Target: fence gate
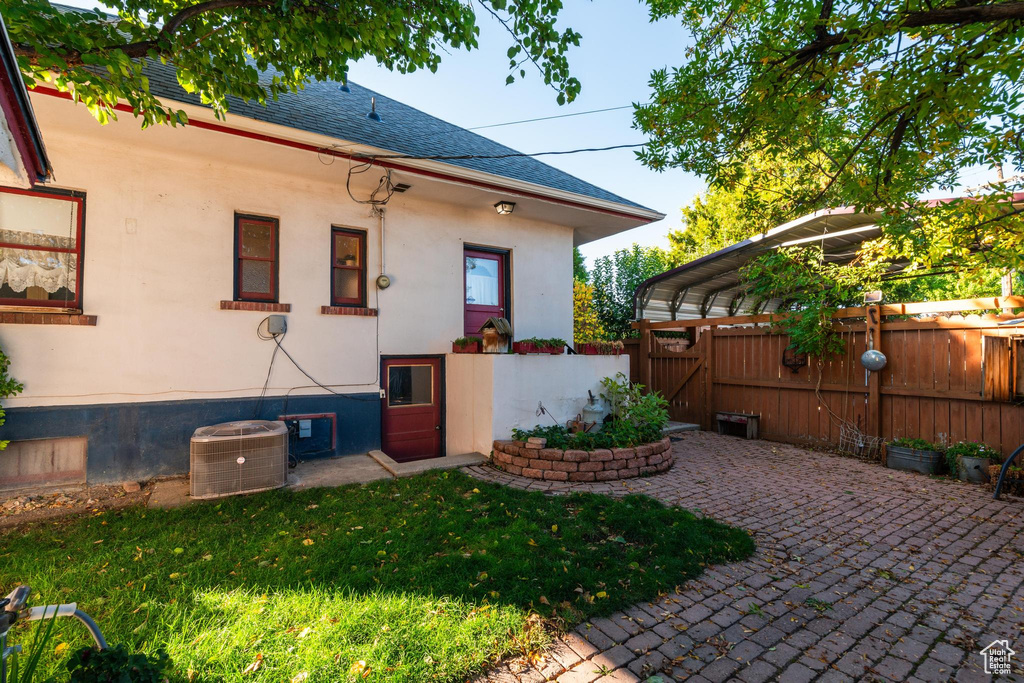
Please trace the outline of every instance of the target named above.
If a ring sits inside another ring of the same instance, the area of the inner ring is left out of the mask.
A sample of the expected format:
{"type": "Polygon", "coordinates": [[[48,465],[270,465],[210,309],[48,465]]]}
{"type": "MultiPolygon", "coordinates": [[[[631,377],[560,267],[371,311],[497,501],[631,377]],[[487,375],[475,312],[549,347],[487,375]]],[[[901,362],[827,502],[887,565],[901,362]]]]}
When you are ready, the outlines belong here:
{"type": "Polygon", "coordinates": [[[694,346],[685,350],[675,350],[670,347],[678,345],[678,341],[662,339],[650,334],[644,334],[639,341],[646,346],[649,363],[639,365],[639,382],[662,395],[669,403],[670,418],[675,421],[703,424],[705,419],[706,371],[706,348],[710,347],[706,340],[710,335],[703,335],[694,346]]]}

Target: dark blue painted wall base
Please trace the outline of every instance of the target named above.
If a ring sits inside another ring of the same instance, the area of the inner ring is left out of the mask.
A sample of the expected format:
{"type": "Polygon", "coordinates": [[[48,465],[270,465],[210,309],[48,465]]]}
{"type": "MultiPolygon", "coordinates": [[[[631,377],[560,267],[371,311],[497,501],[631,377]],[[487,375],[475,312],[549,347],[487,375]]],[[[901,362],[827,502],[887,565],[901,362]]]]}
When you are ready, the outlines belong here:
{"type": "MultiPolygon", "coordinates": [[[[283,414],[335,413],[337,417],[337,442],[335,450],[319,455],[343,455],[365,453],[380,447],[380,400],[376,393],[302,396],[260,398],[205,399],[174,401],[43,407],[8,408],[6,424],[0,428],[0,440],[20,440],[61,437],[88,437],[87,478],[90,483],[107,483],[186,473],[189,468],[189,439],[197,427],[224,422],[256,418],[274,420],[283,414]]],[[[294,448],[297,439],[291,439],[294,448]]]]}

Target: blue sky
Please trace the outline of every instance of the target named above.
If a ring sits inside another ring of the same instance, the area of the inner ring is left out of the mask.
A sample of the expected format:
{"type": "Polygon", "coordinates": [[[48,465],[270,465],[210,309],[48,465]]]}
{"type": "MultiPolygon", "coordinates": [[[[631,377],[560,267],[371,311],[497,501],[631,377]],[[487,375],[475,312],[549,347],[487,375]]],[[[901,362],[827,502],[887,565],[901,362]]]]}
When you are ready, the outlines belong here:
{"type": "MultiPolygon", "coordinates": [[[[571,71],[582,82],[582,93],[573,104],[558,107],[554,90],[544,84],[536,70],[528,71],[526,79],[507,86],[509,35],[489,16],[480,15],[480,49],[469,52],[462,50],[444,56],[438,72],[394,73],[367,60],[351,65],[350,80],[465,128],[646,102],[649,93],[648,80],[652,69],[683,64],[687,36],[677,21],[649,22],[646,5],[634,0],[568,0],[561,22],[583,34],[581,45],[570,54],[571,71]]],[[[584,246],[583,251],[589,260],[635,243],[667,246],[666,232],[680,226],[680,209],[705,187],[698,177],[676,170],[657,174],[638,163],[632,150],[619,150],[542,158],[543,161],[629,199],[667,214],[665,220],[584,246]]],[[[623,110],[478,131],[483,135],[524,152],[571,149],[643,142],[643,136],[632,128],[632,110],[623,110]]],[[[95,0],[61,0],[66,4],[89,8],[99,5],[95,0]]]]}
{"type": "MultiPolygon", "coordinates": [[[[582,84],[582,93],[573,104],[558,107],[553,89],[545,86],[536,69],[524,79],[506,87],[508,36],[490,17],[481,17],[481,50],[454,53],[444,59],[437,73],[419,72],[409,75],[393,73],[366,60],[352,66],[350,79],[465,128],[646,102],[649,95],[648,78],[654,68],[682,65],[688,37],[678,21],[650,22],[645,4],[620,0],[568,0],[561,22],[584,35],[580,46],[569,55],[572,71],[582,84]]],[[[665,233],[680,226],[680,209],[705,187],[698,177],[676,170],[657,174],[639,163],[631,149],[553,157],[543,157],[543,161],[667,215],[663,221],[583,246],[582,251],[589,260],[635,243],[666,246],[665,233]]],[[[524,152],[570,149],[642,142],[645,138],[632,127],[632,110],[615,111],[483,130],[479,133],[524,152]]]]}

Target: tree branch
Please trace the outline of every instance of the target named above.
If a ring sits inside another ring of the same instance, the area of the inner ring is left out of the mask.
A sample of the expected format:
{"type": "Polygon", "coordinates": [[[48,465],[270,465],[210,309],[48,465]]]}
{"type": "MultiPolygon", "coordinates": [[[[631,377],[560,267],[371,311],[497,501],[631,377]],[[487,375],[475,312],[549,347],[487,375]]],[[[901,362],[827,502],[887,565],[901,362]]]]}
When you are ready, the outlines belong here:
{"type": "MultiPolygon", "coordinates": [[[[162,55],[170,56],[170,41],[186,22],[205,13],[226,9],[248,9],[269,6],[274,4],[273,0],[207,0],[183,9],[169,19],[153,39],[115,45],[100,46],[84,52],[77,50],[69,50],[63,55],[66,66],[75,67],[84,65],[83,55],[107,52],[119,50],[133,60],[144,57],[154,50],[158,50],[162,55]]],[[[23,46],[15,46],[15,55],[29,58],[30,63],[36,64],[40,55],[34,49],[23,46]]]]}
{"type": "MultiPolygon", "coordinates": [[[[923,11],[909,12],[891,22],[894,30],[950,25],[961,25],[975,23],[993,23],[1017,20],[1024,20],[1024,2],[1014,1],[988,4],[947,7],[923,11]]],[[[854,41],[861,35],[868,32],[870,25],[859,28],[832,34],[823,35],[819,32],[816,39],[782,59],[778,60],[776,64],[792,60],[796,66],[828,52],[837,47],[854,41]]]]}

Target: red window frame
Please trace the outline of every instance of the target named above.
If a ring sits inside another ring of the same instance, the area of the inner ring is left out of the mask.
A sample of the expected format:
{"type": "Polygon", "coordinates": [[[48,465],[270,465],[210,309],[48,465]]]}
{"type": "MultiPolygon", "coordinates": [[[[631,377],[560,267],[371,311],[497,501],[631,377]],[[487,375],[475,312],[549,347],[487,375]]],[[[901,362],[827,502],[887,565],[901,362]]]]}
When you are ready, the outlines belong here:
{"type": "Polygon", "coordinates": [[[235,213],[235,301],[243,301],[278,302],[279,248],[279,222],[277,218],[235,213]],[[254,223],[268,225],[271,229],[271,257],[242,256],[243,243],[242,226],[246,223],[254,223]],[[268,262],[272,264],[270,274],[270,292],[247,292],[242,289],[242,268],[245,261],[257,261],[268,262]]]}
{"type": "Polygon", "coordinates": [[[332,226],[331,237],[331,271],[330,275],[331,299],[332,305],[342,307],[366,307],[366,231],[362,230],[336,226],[332,226]],[[336,250],[336,235],[341,234],[357,238],[359,242],[359,265],[355,266],[340,264],[336,250]],[[359,296],[354,298],[338,296],[335,287],[335,270],[349,270],[358,272],[359,296]]]}
{"type": "Polygon", "coordinates": [[[52,189],[39,189],[27,190],[16,188],[0,187],[0,192],[41,197],[73,202],[77,205],[75,235],[75,248],[60,248],[37,245],[26,245],[14,243],[0,242],[0,247],[24,250],[34,250],[73,254],[77,254],[76,286],[73,298],[57,300],[47,300],[16,298],[0,298],[0,306],[9,306],[51,308],[66,310],[81,310],[84,257],[84,237],[85,193],[76,191],[52,189]]]}

